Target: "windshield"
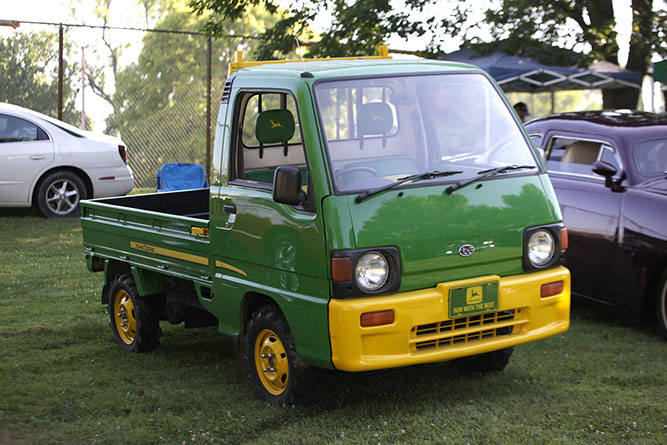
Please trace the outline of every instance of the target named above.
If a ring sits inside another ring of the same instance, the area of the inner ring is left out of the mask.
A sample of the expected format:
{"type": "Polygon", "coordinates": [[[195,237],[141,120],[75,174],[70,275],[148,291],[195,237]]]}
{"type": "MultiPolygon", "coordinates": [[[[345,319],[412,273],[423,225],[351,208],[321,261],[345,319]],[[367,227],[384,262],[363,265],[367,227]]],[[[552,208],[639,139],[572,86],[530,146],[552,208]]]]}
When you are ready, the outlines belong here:
{"type": "MultiPolygon", "coordinates": [[[[336,191],[342,193],[352,193],[384,186],[411,175],[428,172],[461,171],[454,176],[435,176],[428,181],[450,182],[476,176],[482,170],[512,165],[537,166],[530,148],[511,112],[489,80],[481,74],[440,74],[413,76],[326,81],[316,84],[315,93],[336,191]]],[[[524,170],[507,170],[506,174],[526,173],[524,170]]]]}

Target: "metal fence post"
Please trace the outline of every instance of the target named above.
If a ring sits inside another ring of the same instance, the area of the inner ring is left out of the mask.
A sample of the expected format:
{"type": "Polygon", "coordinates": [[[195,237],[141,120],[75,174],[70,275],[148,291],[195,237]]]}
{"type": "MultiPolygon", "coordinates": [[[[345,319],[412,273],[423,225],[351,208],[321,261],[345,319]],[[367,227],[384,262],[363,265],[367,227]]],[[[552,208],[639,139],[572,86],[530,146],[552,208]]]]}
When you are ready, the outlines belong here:
{"type": "Polygon", "coordinates": [[[63,72],[64,68],[63,65],[63,28],[62,23],[59,28],[59,56],[58,79],[58,93],[57,116],[58,120],[62,120],[63,116],[63,72]]]}
{"type": "Polygon", "coordinates": [[[205,164],[207,179],[208,177],[210,182],[210,173],[211,139],[211,82],[212,72],[211,68],[212,62],[212,39],[210,34],[207,39],[207,85],[206,108],[206,162],[205,164]]]}

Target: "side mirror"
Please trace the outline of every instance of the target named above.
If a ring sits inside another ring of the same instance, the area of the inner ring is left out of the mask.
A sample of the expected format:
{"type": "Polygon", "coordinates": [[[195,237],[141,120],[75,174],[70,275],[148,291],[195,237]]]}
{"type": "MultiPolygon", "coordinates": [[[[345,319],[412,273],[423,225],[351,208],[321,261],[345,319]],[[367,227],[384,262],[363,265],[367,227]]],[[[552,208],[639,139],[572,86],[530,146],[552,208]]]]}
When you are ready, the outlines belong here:
{"type": "Polygon", "coordinates": [[[291,205],[299,205],[306,201],[306,195],[301,188],[301,172],[299,168],[286,166],[280,166],[276,168],[274,175],[273,188],[273,200],[276,202],[291,205]]]}
{"type": "Polygon", "coordinates": [[[606,162],[602,161],[596,161],[593,165],[593,172],[606,178],[607,179],[611,179],[617,172],[617,168],[612,165],[606,162]]]}
{"type": "Polygon", "coordinates": [[[617,183],[612,179],[618,172],[615,166],[603,161],[596,161],[593,165],[592,171],[597,174],[605,178],[605,186],[609,188],[615,192],[619,192],[625,190],[619,183],[625,178],[624,173],[617,183]]]}

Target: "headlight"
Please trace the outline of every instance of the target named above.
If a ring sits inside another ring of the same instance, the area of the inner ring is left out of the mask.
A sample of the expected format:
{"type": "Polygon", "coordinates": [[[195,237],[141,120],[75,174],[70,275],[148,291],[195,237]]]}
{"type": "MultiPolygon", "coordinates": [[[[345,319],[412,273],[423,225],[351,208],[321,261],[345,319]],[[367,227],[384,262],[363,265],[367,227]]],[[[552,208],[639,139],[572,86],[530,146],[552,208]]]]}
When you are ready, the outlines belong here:
{"type": "Polygon", "coordinates": [[[548,230],[538,230],[531,234],[528,240],[527,249],[528,257],[531,264],[536,267],[540,267],[549,263],[553,258],[555,251],[555,243],[553,235],[548,230]]]}
{"type": "Polygon", "coordinates": [[[361,256],[358,261],[355,270],[355,276],[357,284],[363,291],[374,291],[380,289],[386,282],[389,275],[389,267],[388,262],[384,255],[376,251],[369,251],[361,256]]]}

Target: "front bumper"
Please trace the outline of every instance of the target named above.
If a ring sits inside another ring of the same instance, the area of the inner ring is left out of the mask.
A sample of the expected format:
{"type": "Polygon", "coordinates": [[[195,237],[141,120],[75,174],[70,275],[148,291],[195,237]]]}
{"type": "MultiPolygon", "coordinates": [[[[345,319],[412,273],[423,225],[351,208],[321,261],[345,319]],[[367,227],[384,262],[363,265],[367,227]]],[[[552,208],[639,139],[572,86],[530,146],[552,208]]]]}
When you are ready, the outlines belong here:
{"type": "Polygon", "coordinates": [[[333,365],[336,369],[346,371],[366,371],[443,361],[489,352],[544,338],[565,332],[569,326],[570,294],[570,270],[560,267],[508,277],[488,276],[454,282],[440,283],[434,288],[381,297],[370,297],[350,299],[334,299],[329,302],[329,323],[333,365]],[[449,292],[451,288],[491,281],[499,280],[498,312],[456,318],[451,321],[448,316],[449,292]],[[360,319],[363,313],[393,309],[395,320],[392,324],[361,328],[360,319]],[[545,298],[540,297],[541,285],[563,280],[563,289],[561,293],[545,298]]]}

